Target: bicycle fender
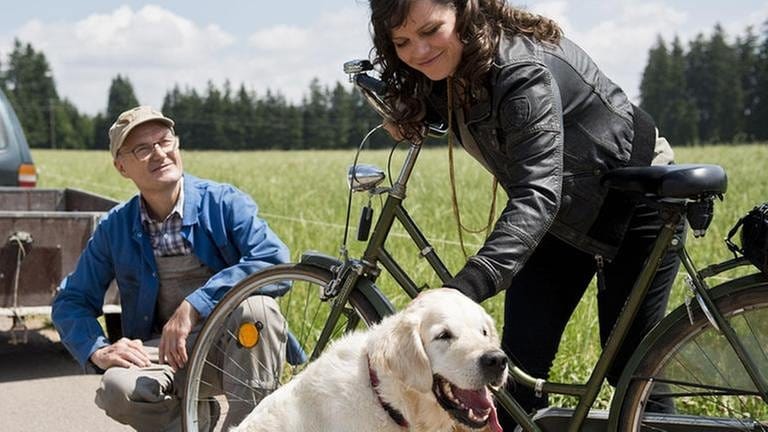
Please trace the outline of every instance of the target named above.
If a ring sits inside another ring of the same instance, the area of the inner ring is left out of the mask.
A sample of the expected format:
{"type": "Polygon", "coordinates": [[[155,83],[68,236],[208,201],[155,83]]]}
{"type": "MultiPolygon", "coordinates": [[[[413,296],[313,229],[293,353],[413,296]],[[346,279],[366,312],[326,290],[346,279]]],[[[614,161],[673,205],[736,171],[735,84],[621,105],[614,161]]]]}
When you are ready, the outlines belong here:
{"type": "Polygon", "coordinates": [[[300,263],[314,267],[317,267],[326,270],[332,271],[333,267],[337,266],[341,264],[340,260],[329,255],[316,251],[306,251],[301,255],[300,263]]]}
{"type": "MultiPolygon", "coordinates": [[[[372,305],[381,317],[389,316],[397,311],[394,306],[375,284],[374,282],[366,278],[362,278],[358,281],[356,289],[361,292],[372,305]]],[[[334,268],[341,265],[341,261],[335,257],[316,251],[308,251],[303,254],[299,263],[319,268],[332,272],[334,268]]]]}
{"type": "MultiPolygon", "coordinates": [[[[618,431],[618,420],[628,386],[632,375],[646,354],[652,349],[659,337],[671,328],[679,324],[682,319],[687,322],[688,316],[687,305],[683,304],[677,307],[652,328],[650,332],[643,338],[628,362],[620,378],[615,390],[610,407],[610,415],[607,431],[618,431]]],[[[756,285],[765,283],[768,277],[760,273],[757,273],[731,280],[710,289],[710,294],[713,300],[744,290],[748,290],[756,285]]],[[[695,310],[701,309],[696,301],[689,306],[695,310]]]]}

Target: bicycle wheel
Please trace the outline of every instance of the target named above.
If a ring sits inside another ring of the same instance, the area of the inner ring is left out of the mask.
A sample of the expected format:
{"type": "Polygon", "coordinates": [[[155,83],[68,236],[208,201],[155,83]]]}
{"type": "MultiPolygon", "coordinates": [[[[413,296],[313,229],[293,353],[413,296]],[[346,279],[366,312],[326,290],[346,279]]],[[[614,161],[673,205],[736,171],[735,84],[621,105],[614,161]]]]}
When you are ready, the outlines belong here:
{"type": "MultiPolygon", "coordinates": [[[[241,421],[263,397],[280,385],[289,381],[307,365],[306,359],[322,348],[315,345],[329,316],[334,301],[320,301],[320,295],[331,279],[331,273],[320,268],[301,264],[273,266],[248,277],[236,286],[220,301],[199,332],[187,367],[188,371],[182,407],[183,423],[186,431],[225,430],[241,421]],[[269,313],[254,320],[253,315],[242,311],[263,303],[266,296],[258,295],[276,289],[283,289],[291,287],[285,294],[276,298],[281,314],[269,322],[269,313]],[[272,363],[261,363],[259,349],[280,353],[282,358],[272,363]],[[289,338],[269,338],[267,334],[274,328],[291,333],[289,338]],[[299,351],[290,348],[291,340],[298,342],[305,355],[303,360],[299,351]],[[265,389],[266,375],[273,381],[265,389]],[[276,347],[266,346],[271,340],[276,347]]],[[[356,289],[351,294],[341,316],[333,328],[331,340],[349,331],[379,321],[381,316],[368,297],[356,289]]]]}
{"type": "MultiPolygon", "coordinates": [[[[619,420],[618,431],[706,430],[729,431],[768,431],[768,404],[762,400],[746,370],[725,338],[710,322],[698,306],[691,308],[691,317],[684,306],[659,325],[661,332],[652,334],[656,339],[644,353],[628,382],[619,420]]],[[[729,322],[764,377],[768,377],[768,280],[762,275],[752,275],[726,285],[723,290],[712,290],[716,305],[729,322]]]]}

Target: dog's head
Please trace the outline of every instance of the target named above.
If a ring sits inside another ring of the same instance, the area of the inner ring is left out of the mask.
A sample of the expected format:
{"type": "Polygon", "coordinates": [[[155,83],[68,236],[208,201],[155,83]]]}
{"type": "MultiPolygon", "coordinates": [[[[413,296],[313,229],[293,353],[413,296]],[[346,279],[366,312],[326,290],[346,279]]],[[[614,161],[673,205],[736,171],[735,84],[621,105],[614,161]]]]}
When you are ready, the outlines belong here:
{"type": "Polygon", "coordinates": [[[436,289],[423,292],[408,307],[395,317],[386,340],[377,341],[376,346],[371,352],[372,361],[384,365],[391,375],[413,389],[423,393],[432,392],[439,403],[454,419],[472,428],[481,428],[489,424],[494,429],[498,424],[491,396],[486,386],[499,387],[507,379],[507,357],[499,348],[499,339],[492,319],[481,306],[454,289],[436,289]]]}

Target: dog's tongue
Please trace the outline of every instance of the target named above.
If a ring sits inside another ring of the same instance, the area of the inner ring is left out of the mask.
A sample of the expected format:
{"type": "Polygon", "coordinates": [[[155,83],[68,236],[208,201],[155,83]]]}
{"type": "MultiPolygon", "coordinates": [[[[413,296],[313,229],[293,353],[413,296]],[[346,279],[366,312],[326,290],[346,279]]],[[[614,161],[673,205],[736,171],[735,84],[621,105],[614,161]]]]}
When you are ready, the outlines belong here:
{"type": "Polygon", "coordinates": [[[504,432],[498,421],[497,412],[490,393],[485,387],[481,390],[464,390],[454,386],[453,391],[454,396],[463,402],[467,407],[472,408],[476,412],[490,409],[488,424],[492,432],[504,432]]]}
{"type": "Polygon", "coordinates": [[[475,409],[476,411],[485,410],[493,406],[491,398],[487,388],[483,388],[480,390],[466,390],[454,386],[453,391],[453,395],[463,402],[468,407],[475,409]]]}
{"type": "Polygon", "coordinates": [[[496,408],[492,403],[491,407],[491,411],[489,415],[488,426],[492,432],[504,432],[498,420],[497,412],[496,408]]]}

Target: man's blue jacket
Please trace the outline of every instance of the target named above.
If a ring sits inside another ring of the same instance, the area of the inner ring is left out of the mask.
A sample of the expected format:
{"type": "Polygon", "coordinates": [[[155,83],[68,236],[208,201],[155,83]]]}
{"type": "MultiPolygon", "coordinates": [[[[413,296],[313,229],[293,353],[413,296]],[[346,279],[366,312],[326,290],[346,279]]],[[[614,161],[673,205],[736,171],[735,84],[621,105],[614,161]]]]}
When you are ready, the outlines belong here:
{"type": "MultiPolygon", "coordinates": [[[[122,311],[122,329],[125,337],[144,340],[151,339],[154,328],[154,315],[159,285],[156,263],[149,237],[144,231],[140,217],[140,199],[138,195],[109,211],[98,225],[77,263],[75,270],[62,280],[53,304],[52,318],[63,343],[78,361],[85,366],[93,352],[109,343],[96,319],[101,315],[105,292],[114,278],[119,289],[122,311]]],[[[250,197],[233,186],[200,179],[184,173],[184,202],[182,236],[191,244],[194,255],[215,273],[205,284],[186,298],[204,319],[229,289],[246,276],[267,266],[287,262],[290,258],[288,249],[263,220],[257,216],[258,207],[250,197]]]]}

